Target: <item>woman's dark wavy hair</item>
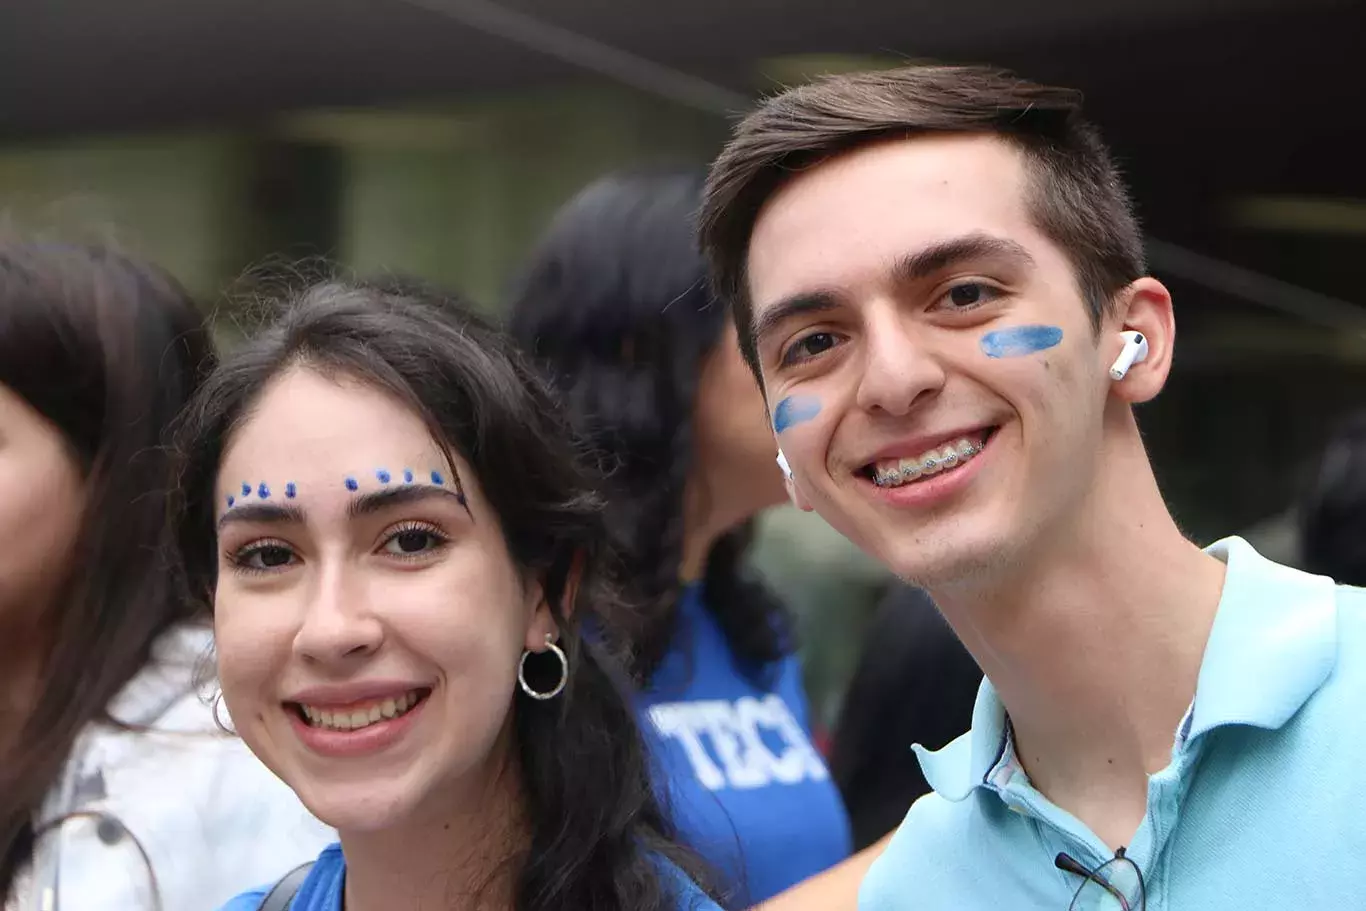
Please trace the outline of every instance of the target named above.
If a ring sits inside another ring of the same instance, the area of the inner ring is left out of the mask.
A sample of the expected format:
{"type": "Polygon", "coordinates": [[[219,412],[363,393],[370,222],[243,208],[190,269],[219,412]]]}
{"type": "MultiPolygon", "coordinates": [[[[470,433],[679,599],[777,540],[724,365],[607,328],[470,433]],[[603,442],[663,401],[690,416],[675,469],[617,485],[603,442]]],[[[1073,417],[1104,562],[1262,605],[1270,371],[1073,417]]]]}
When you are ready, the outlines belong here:
{"type": "Polygon", "coordinates": [[[603,643],[587,643],[577,632],[584,615],[614,600],[601,504],[564,423],[544,386],[503,335],[491,328],[457,298],[412,281],[388,280],[377,283],[323,283],[290,300],[280,317],[225,360],[188,407],[176,440],[181,462],[176,520],[184,576],[190,596],[209,603],[217,581],[213,491],[223,450],[271,380],[297,365],[363,382],[408,404],[425,421],[435,441],[466,459],[499,520],[513,560],[539,575],[572,668],[568,686],[558,698],[542,703],[517,694],[514,724],[530,841],[517,863],[515,906],[520,911],[650,911],[676,908],[671,889],[659,874],[658,857],[668,858],[696,877],[699,865],[669,838],[669,828],[651,789],[644,746],[623,693],[625,682],[603,643]],[[575,562],[581,567],[574,607],[567,615],[559,609],[575,562]]]}
{"type": "MultiPolygon", "coordinates": [[[[684,488],[693,460],[692,420],[702,362],[719,344],[728,318],[725,308],[715,305],[707,289],[705,267],[694,243],[693,216],[699,203],[703,174],[683,172],[608,176],[586,187],[559,212],[517,284],[511,314],[511,331],[561,393],[577,430],[591,441],[612,481],[608,504],[609,526],[625,562],[632,613],[608,619],[627,635],[633,649],[635,678],[646,685],[675,637],[683,541],[684,488]]],[[[772,593],[745,570],[745,556],[753,534],[749,521],[718,540],[708,556],[704,579],[705,603],[716,618],[734,654],[756,673],[792,650],[789,616],[772,593]]]]}
{"type": "Polygon", "coordinates": [[[15,876],[32,858],[35,813],[58,779],[80,731],[91,721],[120,722],[105,713],[110,702],[150,659],[153,641],[175,624],[192,617],[162,563],[168,538],[166,491],[170,480],[168,427],[214,361],[212,343],[189,296],[171,277],[153,267],[104,248],[53,243],[0,241],[0,381],[60,430],[83,471],[87,487],[84,517],[61,592],[40,618],[46,648],[36,700],[21,729],[0,754],[0,905],[13,888],[15,876]]]}

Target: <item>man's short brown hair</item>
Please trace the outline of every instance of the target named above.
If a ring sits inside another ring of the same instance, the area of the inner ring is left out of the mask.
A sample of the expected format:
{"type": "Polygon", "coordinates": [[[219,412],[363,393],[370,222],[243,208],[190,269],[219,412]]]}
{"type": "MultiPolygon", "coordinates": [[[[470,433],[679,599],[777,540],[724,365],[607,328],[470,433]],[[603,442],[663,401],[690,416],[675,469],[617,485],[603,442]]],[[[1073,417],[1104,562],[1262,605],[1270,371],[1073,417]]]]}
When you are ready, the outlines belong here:
{"type": "Polygon", "coordinates": [[[1094,326],[1098,328],[1114,294],[1145,273],[1141,236],[1126,189],[1098,132],[1082,118],[1079,92],[1035,84],[993,67],[914,66],[903,68],[832,76],[784,92],[766,101],[742,121],[710,170],[699,220],[700,240],[716,296],[732,308],[744,355],[757,377],[760,372],[752,325],[752,304],[748,295],[746,265],[751,234],[761,208],[793,174],[840,153],[876,141],[935,133],[979,133],[996,135],[1023,151],[1030,176],[1025,199],[1038,228],[1064,251],[1073,265],[1094,326]]]}

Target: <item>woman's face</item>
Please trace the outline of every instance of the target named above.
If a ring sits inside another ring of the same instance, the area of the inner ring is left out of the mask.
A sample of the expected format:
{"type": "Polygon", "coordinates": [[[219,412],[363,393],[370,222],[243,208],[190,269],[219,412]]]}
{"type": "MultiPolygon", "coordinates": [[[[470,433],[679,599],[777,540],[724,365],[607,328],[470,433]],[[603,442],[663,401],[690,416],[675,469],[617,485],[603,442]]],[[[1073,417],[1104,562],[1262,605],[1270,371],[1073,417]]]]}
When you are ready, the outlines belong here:
{"type": "Polygon", "coordinates": [[[80,464],[60,430],[11,389],[0,384],[0,539],[7,543],[0,551],[0,642],[16,644],[31,634],[33,624],[59,591],[70,569],[71,553],[81,525],[85,498],[85,485],[80,464]]]}
{"type": "Polygon", "coordinates": [[[296,367],[273,381],[229,441],[217,479],[218,577],[215,598],[215,626],[221,685],[234,726],[258,757],[294,789],[315,816],[342,831],[380,830],[404,821],[429,822],[468,809],[487,794],[507,755],[518,662],[524,648],[542,649],[555,627],[537,586],[526,579],[507,551],[502,530],[469,467],[457,457],[454,474],[417,414],[375,388],[296,367]]]}
{"type": "Polygon", "coordinates": [[[775,462],[777,448],[761,391],[741,354],[734,325],[728,322],[719,342],[702,363],[694,414],[694,437],[699,466],[703,470],[709,497],[714,501],[734,504],[744,519],[763,509],[787,501],[781,474],[775,462]]]}

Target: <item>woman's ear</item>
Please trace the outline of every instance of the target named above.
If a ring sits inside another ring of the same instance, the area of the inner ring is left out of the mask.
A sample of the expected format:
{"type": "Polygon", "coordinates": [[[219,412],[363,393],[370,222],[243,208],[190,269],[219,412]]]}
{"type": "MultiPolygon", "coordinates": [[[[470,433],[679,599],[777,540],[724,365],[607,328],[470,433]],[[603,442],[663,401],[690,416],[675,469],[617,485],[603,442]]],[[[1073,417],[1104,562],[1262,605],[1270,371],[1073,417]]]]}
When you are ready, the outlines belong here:
{"type": "Polygon", "coordinates": [[[527,631],[525,647],[531,651],[540,652],[545,650],[547,635],[553,641],[559,638],[559,628],[555,615],[568,619],[573,616],[586,562],[585,552],[576,551],[570,561],[557,611],[552,611],[546,597],[544,584],[539,581],[533,582],[531,592],[535,600],[535,607],[527,631]]]}

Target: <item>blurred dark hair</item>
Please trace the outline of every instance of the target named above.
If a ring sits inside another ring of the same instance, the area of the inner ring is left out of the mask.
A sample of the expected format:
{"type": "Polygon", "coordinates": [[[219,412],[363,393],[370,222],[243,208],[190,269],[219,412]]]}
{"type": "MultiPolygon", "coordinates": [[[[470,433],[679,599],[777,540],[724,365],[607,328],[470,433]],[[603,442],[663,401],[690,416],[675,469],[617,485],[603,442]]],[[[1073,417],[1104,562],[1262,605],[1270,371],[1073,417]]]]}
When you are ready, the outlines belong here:
{"type": "MultiPolygon", "coordinates": [[[[592,183],[563,207],[538,245],[515,290],[510,319],[513,334],[559,390],[577,430],[593,443],[601,469],[610,474],[609,527],[624,562],[631,612],[609,619],[633,642],[635,677],[647,684],[675,636],[684,532],[684,488],[694,459],[692,421],[702,361],[717,348],[728,320],[724,308],[714,304],[706,287],[704,265],[694,243],[694,214],[700,199],[701,173],[614,174],[592,183]]],[[[748,521],[716,541],[705,564],[704,599],[741,663],[757,672],[792,650],[791,625],[785,610],[770,591],[745,571],[745,557],[753,532],[748,521]]]]}
{"type": "Polygon", "coordinates": [[[1080,92],[1036,84],[989,66],[919,66],[835,75],[787,90],[765,101],[743,120],[711,168],[700,218],[700,235],[718,298],[734,310],[742,350],[755,373],[759,374],[746,269],[751,233],[763,206],[793,175],[846,151],[883,140],[947,133],[983,133],[997,136],[1022,151],[1028,172],[1025,201],[1038,228],[1068,255],[1097,330],[1115,292],[1142,276],[1145,268],[1141,236],[1124,183],[1097,131],[1082,117],[1080,92]]]}
{"type": "Polygon", "coordinates": [[[295,366],[352,378],[395,396],[422,417],[436,442],[467,460],[498,519],[514,561],[539,575],[573,670],[563,694],[545,703],[517,694],[513,723],[531,841],[517,863],[516,907],[521,911],[649,911],[675,908],[657,860],[664,856],[695,876],[697,863],[668,839],[668,826],[651,789],[644,746],[622,691],[625,684],[603,645],[587,643],[577,632],[581,618],[616,597],[605,566],[609,558],[600,501],[579,462],[567,428],[543,385],[504,336],[488,326],[457,298],[415,282],[388,280],[371,284],[323,283],[292,299],[279,318],[226,359],[190,404],[176,439],[182,466],[175,515],[189,596],[208,603],[215,589],[217,568],[213,492],[223,449],[270,381],[295,366]],[[574,607],[566,617],[560,607],[575,560],[582,562],[574,607]]]}
{"type": "Polygon", "coordinates": [[[1306,570],[1331,577],[1339,582],[1359,586],[1366,586],[1366,410],[1351,415],[1339,425],[1326,446],[1300,509],[1300,523],[1302,562],[1306,570]]]}
{"type": "Polygon", "coordinates": [[[937,750],[969,729],[976,697],[983,674],[925,592],[898,583],[881,601],[866,631],[860,660],[845,696],[832,747],[830,767],[850,815],[856,851],[868,847],[896,828],[917,799],[931,790],[910,747],[914,743],[937,750]]]}
{"type": "Polygon", "coordinates": [[[214,361],[212,345],[201,318],[183,289],[164,272],[107,249],[51,243],[0,242],[0,381],[61,430],[84,473],[87,489],[83,522],[60,597],[41,616],[50,650],[43,660],[36,701],[22,729],[0,757],[0,905],[11,890],[16,872],[32,858],[34,815],[58,779],[79,733],[90,721],[107,720],[107,705],[149,660],[153,641],[175,624],[191,617],[161,559],[168,540],[166,492],[171,474],[166,435],[170,423],[214,361]]]}

